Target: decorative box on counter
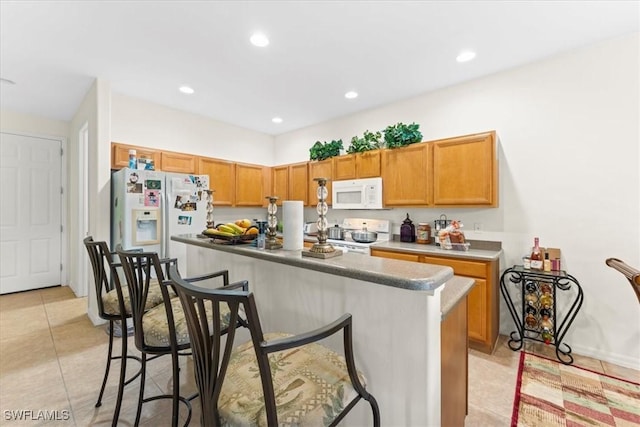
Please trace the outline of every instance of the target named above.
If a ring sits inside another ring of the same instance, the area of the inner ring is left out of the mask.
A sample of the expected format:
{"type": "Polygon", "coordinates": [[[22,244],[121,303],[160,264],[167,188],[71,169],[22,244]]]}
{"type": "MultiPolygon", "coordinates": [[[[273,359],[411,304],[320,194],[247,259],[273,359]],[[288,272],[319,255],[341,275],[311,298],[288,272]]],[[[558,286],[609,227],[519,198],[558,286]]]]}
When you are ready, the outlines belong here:
{"type": "Polygon", "coordinates": [[[467,251],[469,250],[470,244],[466,242],[464,233],[461,229],[463,223],[454,219],[446,228],[442,229],[438,232],[438,240],[442,249],[452,250],[467,251]]]}

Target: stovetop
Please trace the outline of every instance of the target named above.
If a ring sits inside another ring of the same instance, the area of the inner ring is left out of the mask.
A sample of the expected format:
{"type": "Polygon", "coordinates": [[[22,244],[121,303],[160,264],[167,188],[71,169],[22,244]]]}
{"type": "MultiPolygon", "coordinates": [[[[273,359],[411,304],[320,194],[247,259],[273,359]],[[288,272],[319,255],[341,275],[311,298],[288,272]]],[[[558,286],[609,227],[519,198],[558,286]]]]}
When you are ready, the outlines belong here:
{"type": "Polygon", "coordinates": [[[389,241],[390,237],[390,221],[384,220],[357,218],[345,218],[342,222],[341,227],[347,230],[345,240],[329,239],[326,241],[337,246],[346,245],[365,248],[381,241],[389,241]],[[363,229],[363,223],[366,224],[367,231],[372,231],[377,233],[377,239],[375,242],[367,243],[354,242],[350,235],[349,231],[359,231],[363,229]]]}

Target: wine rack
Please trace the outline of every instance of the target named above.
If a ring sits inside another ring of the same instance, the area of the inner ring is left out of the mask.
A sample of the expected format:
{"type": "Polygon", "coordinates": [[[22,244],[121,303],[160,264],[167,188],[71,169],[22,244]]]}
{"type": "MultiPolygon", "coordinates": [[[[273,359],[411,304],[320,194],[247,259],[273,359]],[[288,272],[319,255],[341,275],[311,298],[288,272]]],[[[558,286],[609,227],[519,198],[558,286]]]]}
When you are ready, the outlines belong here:
{"type": "Polygon", "coordinates": [[[522,266],[514,266],[504,271],[500,280],[500,289],[507,306],[518,330],[511,332],[508,344],[512,350],[517,351],[522,348],[525,339],[544,343],[555,347],[556,356],[561,363],[569,365],[573,363],[572,348],[563,341],[568,330],[582,305],[583,299],[583,291],[578,281],[572,276],[563,271],[556,271],[546,272],[527,269],[522,266]],[[519,294],[518,309],[514,303],[513,294],[519,294]],[[515,285],[516,292],[511,291],[515,285]]]}

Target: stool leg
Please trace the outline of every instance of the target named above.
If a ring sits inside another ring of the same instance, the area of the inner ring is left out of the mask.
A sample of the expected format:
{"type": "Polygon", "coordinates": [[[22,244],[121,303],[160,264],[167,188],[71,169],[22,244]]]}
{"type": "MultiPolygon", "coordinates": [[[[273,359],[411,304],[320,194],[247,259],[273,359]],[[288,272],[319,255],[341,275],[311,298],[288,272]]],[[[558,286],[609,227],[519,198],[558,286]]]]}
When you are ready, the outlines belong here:
{"type": "MultiPolygon", "coordinates": [[[[112,427],[116,427],[119,417],[120,412],[124,388],[126,381],[126,376],[127,354],[127,350],[128,336],[126,328],[122,330],[121,336],[122,340],[121,363],[120,375],[119,382],[118,391],[112,424],[112,427]]],[[[122,324],[126,326],[126,319],[122,324]]]]}
{"type": "Polygon", "coordinates": [[[102,403],[101,402],[106,385],[107,380],[110,369],[110,366],[112,358],[113,341],[114,325],[112,320],[109,321],[109,345],[106,366],[102,384],[98,399],[94,407],[100,407],[102,403]]]}
{"type": "Polygon", "coordinates": [[[179,401],[180,393],[179,388],[180,384],[179,369],[179,362],[178,357],[177,350],[173,350],[171,355],[172,357],[173,377],[173,381],[172,418],[172,427],[178,427],[179,407],[179,401]]]}
{"type": "Polygon", "coordinates": [[[144,352],[142,352],[141,357],[141,381],[139,395],[137,412],[135,421],[134,426],[138,426],[140,421],[142,405],[144,397],[144,390],[146,378],[146,370],[147,354],[144,352]]]}

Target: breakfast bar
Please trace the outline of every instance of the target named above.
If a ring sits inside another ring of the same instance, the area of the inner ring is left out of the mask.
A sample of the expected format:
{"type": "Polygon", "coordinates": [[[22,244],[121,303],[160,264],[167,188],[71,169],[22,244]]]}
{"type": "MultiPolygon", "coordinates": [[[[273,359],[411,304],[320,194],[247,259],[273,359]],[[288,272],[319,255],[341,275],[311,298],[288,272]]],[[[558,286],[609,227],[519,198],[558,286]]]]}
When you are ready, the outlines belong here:
{"type": "MultiPolygon", "coordinates": [[[[441,426],[441,327],[443,318],[461,301],[466,301],[465,295],[473,285],[474,280],[455,276],[450,267],[365,256],[349,253],[329,259],[302,257],[302,251],[262,250],[247,244],[238,245],[218,244],[194,234],[172,236],[172,240],[187,244],[187,267],[190,276],[223,269],[229,270],[230,281],[249,280],[249,289],[256,295],[265,332],[278,331],[292,333],[301,333],[325,325],[345,313],[353,314],[354,350],[357,366],[366,376],[368,390],[378,399],[382,426],[441,426]]],[[[345,417],[344,425],[363,426],[372,425],[369,405],[359,404],[345,417]]],[[[342,337],[338,333],[323,343],[342,353],[342,337]]],[[[466,385],[466,369],[461,369],[460,373],[466,385]]]]}

